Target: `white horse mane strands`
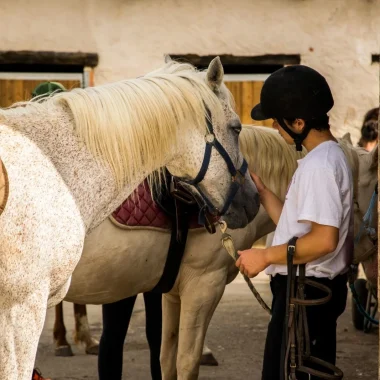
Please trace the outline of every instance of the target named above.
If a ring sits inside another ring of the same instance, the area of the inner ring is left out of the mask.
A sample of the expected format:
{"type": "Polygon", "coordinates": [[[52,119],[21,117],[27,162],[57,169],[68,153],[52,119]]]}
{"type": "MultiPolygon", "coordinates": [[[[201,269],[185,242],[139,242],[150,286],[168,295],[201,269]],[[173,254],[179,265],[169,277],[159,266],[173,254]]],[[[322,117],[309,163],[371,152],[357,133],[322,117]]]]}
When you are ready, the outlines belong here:
{"type": "Polygon", "coordinates": [[[254,172],[258,172],[264,183],[273,190],[275,194],[281,198],[285,195],[286,190],[297,167],[297,160],[302,158],[307,154],[303,151],[298,153],[293,146],[286,143],[282,137],[273,129],[266,127],[250,125],[243,125],[239,140],[242,153],[247,161],[249,166],[254,172]]]}
{"type": "MultiPolygon", "coordinates": [[[[211,112],[213,123],[224,123],[225,119],[221,102],[192,65],[171,61],[164,66],[141,77],[100,86],[77,89],[56,94],[50,98],[18,103],[7,109],[0,109],[0,116],[9,114],[20,115],[31,110],[53,112],[55,106],[68,106],[74,118],[74,131],[94,156],[103,160],[113,171],[119,189],[134,178],[143,166],[149,172],[156,168],[157,162],[163,162],[176,144],[182,129],[191,126],[198,129],[204,135],[207,131],[207,109],[211,112]]],[[[161,176],[155,172],[153,181],[161,181],[161,176]]]]}
{"type": "MultiPolygon", "coordinates": [[[[260,172],[263,182],[273,189],[277,196],[284,195],[292,177],[297,167],[297,160],[303,158],[307,153],[304,147],[302,152],[295,151],[294,145],[287,144],[281,136],[273,129],[266,127],[250,125],[244,125],[239,140],[241,150],[248,163],[249,167],[256,172],[260,172]]],[[[359,160],[357,151],[345,138],[339,138],[338,142],[345,155],[352,170],[354,186],[354,196],[357,200],[359,175],[359,160]]]]}

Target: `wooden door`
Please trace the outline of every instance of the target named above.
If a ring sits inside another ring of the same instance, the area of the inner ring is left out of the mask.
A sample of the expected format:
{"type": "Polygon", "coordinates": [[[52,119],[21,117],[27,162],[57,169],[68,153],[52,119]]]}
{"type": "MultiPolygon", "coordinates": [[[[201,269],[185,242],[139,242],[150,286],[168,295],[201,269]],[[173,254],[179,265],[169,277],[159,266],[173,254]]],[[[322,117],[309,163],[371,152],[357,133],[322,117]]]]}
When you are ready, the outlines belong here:
{"type": "Polygon", "coordinates": [[[235,100],[236,111],[239,116],[241,120],[242,124],[248,124],[272,127],[272,119],[261,121],[256,121],[252,120],[250,114],[253,107],[260,102],[260,93],[264,82],[262,81],[226,81],[225,83],[227,87],[231,92],[235,100]]]}
{"type": "MultiPolygon", "coordinates": [[[[0,108],[8,107],[17,102],[22,101],[30,100],[32,97],[31,93],[37,85],[46,81],[44,80],[15,79],[0,79],[0,108]]],[[[82,86],[80,80],[55,80],[49,78],[49,81],[53,81],[61,83],[66,89],[70,89],[82,86]]]]}

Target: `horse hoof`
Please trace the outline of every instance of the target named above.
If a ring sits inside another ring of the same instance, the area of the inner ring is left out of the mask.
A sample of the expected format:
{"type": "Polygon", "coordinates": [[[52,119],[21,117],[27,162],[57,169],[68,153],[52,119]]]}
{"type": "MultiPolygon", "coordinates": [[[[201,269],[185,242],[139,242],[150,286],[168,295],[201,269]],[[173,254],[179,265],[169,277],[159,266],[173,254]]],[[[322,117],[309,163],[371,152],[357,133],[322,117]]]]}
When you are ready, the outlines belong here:
{"type": "Polygon", "coordinates": [[[85,349],[86,354],[91,355],[98,355],[99,351],[99,345],[97,344],[95,345],[94,345],[90,347],[85,349]]]}
{"type": "Polygon", "coordinates": [[[200,360],[200,365],[207,366],[218,366],[218,362],[212,353],[208,353],[206,354],[202,354],[201,361],[200,360]]]}
{"type": "Polygon", "coordinates": [[[74,356],[74,355],[70,346],[68,345],[66,346],[62,346],[55,348],[55,356],[67,357],[74,356]]]}

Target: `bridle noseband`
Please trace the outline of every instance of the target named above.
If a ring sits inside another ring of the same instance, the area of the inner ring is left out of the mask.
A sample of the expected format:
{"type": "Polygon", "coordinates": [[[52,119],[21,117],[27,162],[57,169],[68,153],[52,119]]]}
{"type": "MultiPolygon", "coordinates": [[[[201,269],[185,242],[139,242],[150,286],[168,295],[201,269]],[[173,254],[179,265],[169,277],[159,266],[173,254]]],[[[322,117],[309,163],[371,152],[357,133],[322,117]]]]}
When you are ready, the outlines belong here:
{"type": "MultiPolygon", "coordinates": [[[[205,225],[207,217],[206,215],[206,211],[210,213],[212,216],[217,217],[224,215],[230,206],[238,190],[245,183],[245,175],[249,166],[244,158],[240,169],[236,169],[229,154],[227,152],[217,139],[214,133],[213,127],[208,117],[206,120],[208,129],[208,132],[205,136],[205,141],[206,143],[203,161],[200,169],[196,177],[191,180],[187,180],[178,178],[179,181],[195,187],[201,197],[203,202],[200,202],[199,197],[194,197],[200,206],[199,223],[205,225]],[[215,148],[225,161],[232,179],[225,204],[221,210],[216,207],[204,193],[201,189],[199,185],[206,175],[210,163],[212,148],[215,148]]],[[[172,196],[177,196],[174,192],[172,196]]]]}

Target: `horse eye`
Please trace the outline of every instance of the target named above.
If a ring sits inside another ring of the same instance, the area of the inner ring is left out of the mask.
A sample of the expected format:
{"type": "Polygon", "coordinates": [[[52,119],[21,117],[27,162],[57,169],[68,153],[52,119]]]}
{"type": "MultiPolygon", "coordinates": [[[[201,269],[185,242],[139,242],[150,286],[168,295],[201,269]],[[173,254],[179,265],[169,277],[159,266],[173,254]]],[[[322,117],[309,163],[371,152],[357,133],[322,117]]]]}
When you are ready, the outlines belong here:
{"type": "Polygon", "coordinates": [[[231,124],[231,128],[233,129],[236,134],[240,134],[241,130],[242,130],[242,126],[240,122],[233,122],[235,123],[231,124]]]}

